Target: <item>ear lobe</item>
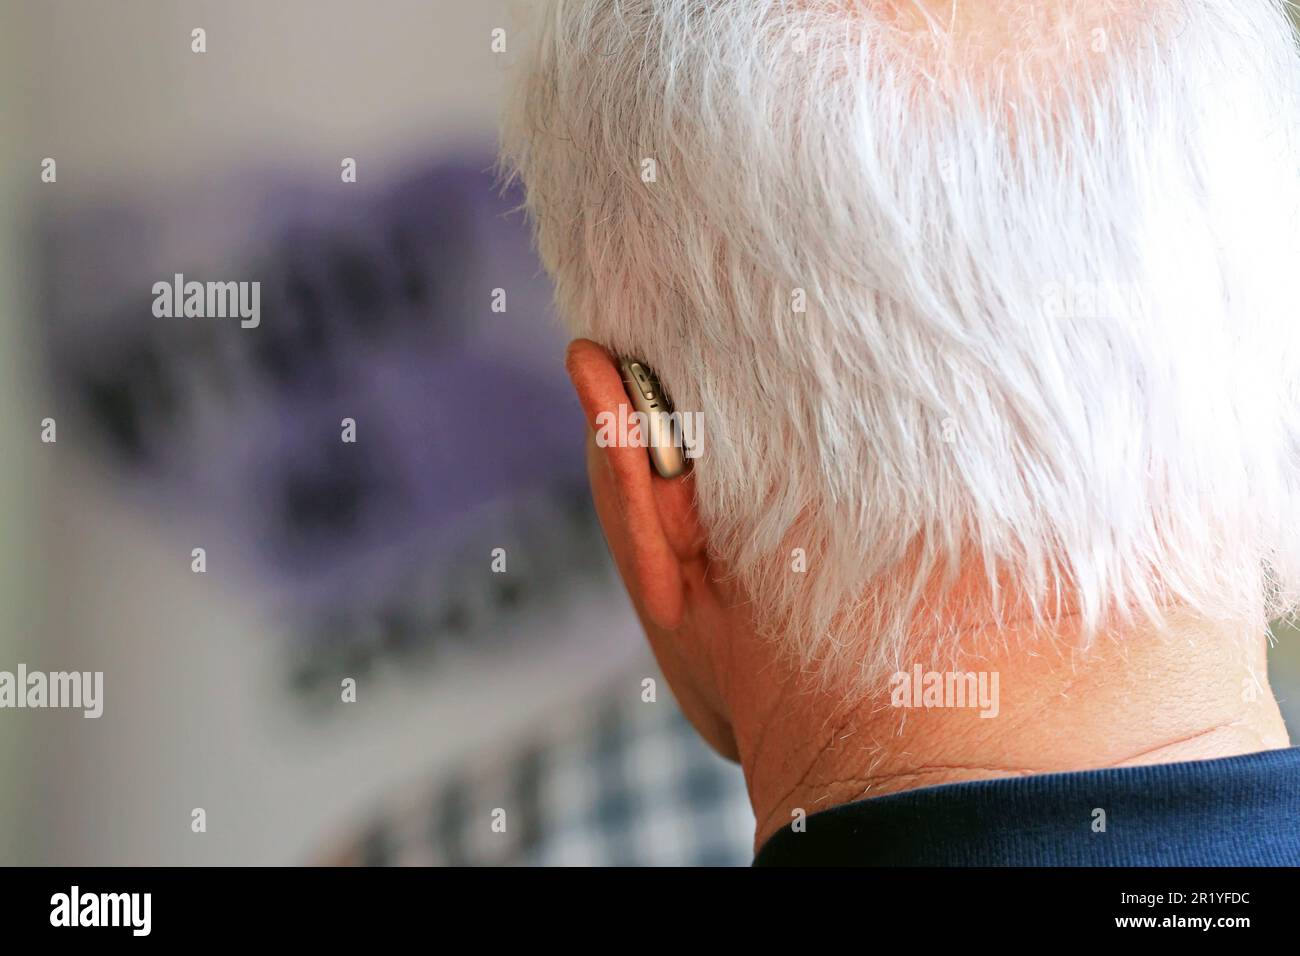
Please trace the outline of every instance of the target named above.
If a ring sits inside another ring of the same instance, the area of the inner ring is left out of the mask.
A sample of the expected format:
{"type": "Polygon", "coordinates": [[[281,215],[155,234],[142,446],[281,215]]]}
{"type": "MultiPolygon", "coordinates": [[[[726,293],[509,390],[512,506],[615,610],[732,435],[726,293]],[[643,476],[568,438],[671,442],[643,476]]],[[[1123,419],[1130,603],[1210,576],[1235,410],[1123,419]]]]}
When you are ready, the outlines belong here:
{"type": "MultiPolygon", "coordinates": [[[[646,448],[612,445],[595,449],[607,464],[621,528],[605,530],[611,540],[616,534],[627,549],[631,579],[627,583],[654,624],[669,631],[677,628],[682,621],[684,598],[681,567],[670,543],[661,517],[655,484],[664,481],[652,475],[652,466],[646,448]]],[[[619,405],[630,405],[616,362],[603,347],[589,340],[576,339],[569,345],[565,363],[592,431],[599,431],[598,418],[602,412],[618,417],[619,405]]],[[[680,496],[682,489],[674,489],[671,493],[680,496]]]]}

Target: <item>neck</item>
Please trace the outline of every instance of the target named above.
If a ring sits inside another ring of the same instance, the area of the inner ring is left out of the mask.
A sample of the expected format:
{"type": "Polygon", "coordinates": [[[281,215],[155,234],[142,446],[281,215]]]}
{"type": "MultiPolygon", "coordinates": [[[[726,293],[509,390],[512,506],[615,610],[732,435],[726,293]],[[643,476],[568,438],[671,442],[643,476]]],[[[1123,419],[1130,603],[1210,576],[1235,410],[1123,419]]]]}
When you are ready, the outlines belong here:
{"type": "Polygon", "coordinates": [[[809,816],[835,805],[916,788],[980,779],[1214,758],[1289,746],[1289,740],[1266,677],[1266,636],[1173,615],[1159,634],[1148,628],[1100,640],[1083,653],[1067,633],[1027,643],[1005,633],[953,665],[923,664],[919,671],[910,665],[875,692],[846,704],[842,692],[817,689],[794,668],[754,668],[727,693],[733,728],[757,820],[756,846],[803,813],[809,816]]]}

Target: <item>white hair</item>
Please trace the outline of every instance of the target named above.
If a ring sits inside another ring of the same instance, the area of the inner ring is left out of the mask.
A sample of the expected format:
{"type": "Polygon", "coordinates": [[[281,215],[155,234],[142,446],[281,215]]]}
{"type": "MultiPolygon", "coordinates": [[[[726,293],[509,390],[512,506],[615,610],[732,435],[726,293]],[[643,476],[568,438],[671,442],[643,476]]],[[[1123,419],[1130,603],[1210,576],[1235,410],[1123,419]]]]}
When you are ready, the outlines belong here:
{"type": "Polygon", "coordinates": [[[714,557],[738,579],[760,625],[807,664],[875,679],[899,664],[914,632],[955,640],[969,607],[946,590],[959,568],[980,570],[995,621],[1013,602],[1040,624],[1071,607],[1088,641],[1118,622],[1155,622],[1173,604],[1259,632],[1297,602],[1300,551],[1300,105],[1294,37],[1280,2],[1060,3],[1046,24],[1028,16],[1036,7],[1001,0],[1000,36],[964,40],[947,20],[948,5],[718,0],[550,0],[544,4],[504,126],[504,162],[523,178],[542,256],[570,331],[649,362],[679,409],[702,411],[706,445],[693,470],[697,505],[714,557]],[[794,548],[807,553],[807,572],[795,571],[794,548]]]}

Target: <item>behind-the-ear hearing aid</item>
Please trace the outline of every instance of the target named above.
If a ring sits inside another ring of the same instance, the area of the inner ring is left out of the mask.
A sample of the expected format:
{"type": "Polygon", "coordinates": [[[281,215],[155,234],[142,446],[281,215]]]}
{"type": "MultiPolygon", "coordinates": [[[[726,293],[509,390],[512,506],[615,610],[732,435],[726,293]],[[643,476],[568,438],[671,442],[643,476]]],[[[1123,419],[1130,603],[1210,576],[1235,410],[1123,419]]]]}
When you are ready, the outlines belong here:
{"type": "Polygon", "coordinates": [[[620,363],[623,382],[636,410],[643,413],[648,434],[643,436],[647,443],[650,459],[659,475],[664,478],[674,478],[684,471],[685,461],[682,447],[675,441],[670,417],[672,410],[654,374],[645,363],[632,359],[623,359],[620,363]]]}

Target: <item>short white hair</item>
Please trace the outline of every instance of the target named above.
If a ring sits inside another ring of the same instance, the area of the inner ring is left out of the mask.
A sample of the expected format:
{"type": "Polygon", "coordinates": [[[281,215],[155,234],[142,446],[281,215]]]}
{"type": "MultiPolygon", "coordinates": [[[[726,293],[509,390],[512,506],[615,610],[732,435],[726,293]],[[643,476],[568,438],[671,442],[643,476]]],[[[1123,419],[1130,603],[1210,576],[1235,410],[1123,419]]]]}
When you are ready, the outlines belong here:
{"type": "Polygon", "coordinates": [[[1280,2],[1064,3],[1029,32],[1031,5],[1002,1],[1000,52],[974,57],[942,13],[949,5],[765,0],[551,0],[543,3],[503,128],[504,162],[523,179],[542,257],[570,331],[652,365],[678,409],[702,412],[706,443],[693,471],[697,504],[714,556],[739,579],[763,631],[781,639],[806,664],[876,679],[905,661],[913,632],[958,636],[965,606],[938,602],[960,568],[982,568],[992,614],[1007,614],[1009,593],[1036,622],[1049,624],[1066,596],[1089,641],[1118,623],[1158,622],[1173,604],[1256,631],[1295,605],[1300,571],[1300,108],[1294,34],[1280,2]],[[794,548],[807,553],[807,572],[797,572],[794,548]]]}

